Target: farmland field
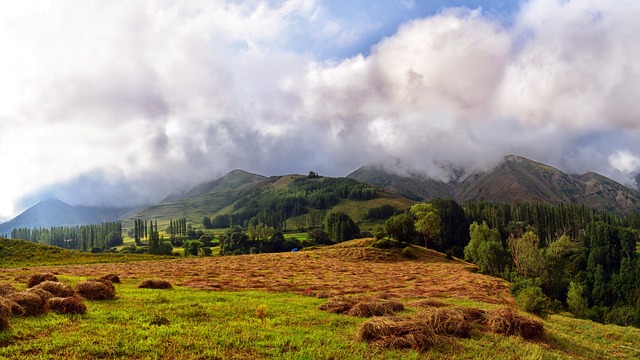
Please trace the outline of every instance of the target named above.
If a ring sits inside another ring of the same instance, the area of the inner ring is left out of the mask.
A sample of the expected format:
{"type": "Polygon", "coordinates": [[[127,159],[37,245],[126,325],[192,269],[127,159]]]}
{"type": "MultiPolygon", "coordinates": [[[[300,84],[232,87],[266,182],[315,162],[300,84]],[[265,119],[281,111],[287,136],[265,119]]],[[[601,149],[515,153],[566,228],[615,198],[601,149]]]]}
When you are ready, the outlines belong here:
{"type": "Polygon", "coordinates": [[[0,283],[8,283],[20,289],[24,289],[30,275],[37,272],[52,272],[63,282],[73,285],[82,280],[111,273],[118,274],[123,282],[116,285],[116,300],[86,300],[88,311],[81,315],[62,315],[51,312],[35,317],[14,317],[10,329],[0,332],[0,358],[34,359],[165,358],[204,359],[243,358],[327,359],[378,358],[530,358],[534,359],[563,358],[601,359],[638,357],[639,329],[599,324],[562,315],[552,315],[544,320],[545,335],[541,338],[532,340],[475,330],[466,338],[443,338],[421,352],[415,349],[387,349],[359,340],[356,334],[366,318],[321,311],[320,306],[336,295],[351,297],[366,295],[397,300],[406,306],[398,315],[413,316],[422,310],[420,302],[427,300],[454,307],[470,307],[487,310],[515,306],[506,281],[474,273],[475,266],[459,260],[448,260],[441,254],[415,247],[418,259],[405,259],[400,251],[369,248],[370,240],[364,239],[296,253],[172,259],[121,263],[85,264],[7,268],[0,271],[0,283]],[[170,290],[140,289],[136,285],[144,279],[165,279],[175,286],[170,290]],[[262,306],[266,313],[259,316],[257,309],[262,306]]]}

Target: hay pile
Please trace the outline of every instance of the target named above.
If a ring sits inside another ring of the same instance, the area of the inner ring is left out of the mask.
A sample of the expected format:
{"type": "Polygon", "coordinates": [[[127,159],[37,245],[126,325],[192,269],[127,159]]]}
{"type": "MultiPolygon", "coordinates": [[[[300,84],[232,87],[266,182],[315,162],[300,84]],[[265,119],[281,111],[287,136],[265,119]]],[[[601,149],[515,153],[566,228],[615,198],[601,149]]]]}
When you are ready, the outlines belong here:
{"type": "Polygon", "coordinates": [[[9,328],[11,321],[12,311],[11,306],[7,300],[1,297],[0,298],[0,330],[3,330],[9,328]]]}
{"type": "Polygon", "coordinates": [[[81,297],[75,296],[61,298],[63,297],[54,297],[48,300],[47,305],[48,309],[60,314],[83,314],[86,312],[87,308],[83,301],[81,297]]]}
{"type": "Polygon", "coordinates": [[[418,350],[425,350],[436,342],[436,334],[429,328],[420,323],[408,318],[395,318],[386,316],[384,317],[375,317],[362,324],[357,333],[358,338],[384,348],[410,348],[418,350]]]}
{"type": "Polygon", "coordinates": [[[45,290],[39,288],[33,287],[35,288],[30,288],[25,290],[25,292],[31,293],[36,295],[40,297],[46,302],[46,301],[54,296],[53,294],[45,290]]]}
{"type": "Polygon", "coordinates": [[[543,323],[541,321],[520,315],[513,308],[498,308],[488,312],[487,321],[487,327],[489,331],[504,335],[514,335],[522,337],[526,339],[540,339],[544,333],[543,323]]]}
{"type": "Polygon", "coordinates": [[[502,308],[489,311],[473,308],[462,308],[434,307],[418,313],[412,317],[375,317],[363,323],[359,329],[357,335],[359,340],[369,342],[381,347],[390,348],[411,348],[423,351],[438,341],[445,341],[449,338],[470,338],[473,331],[488,331],[504,335],[515,335],[528,339],[540,339],[544,333],[543,322],[520,315],[512,308],[502,308]]]}
{"type": "Polygon", "coordinates": [[[11,312],[14,316],[21,316],[25,315],[25,311],[19,304],[12,300],[8,299],[4,297],[0,297],[0,302],[9,307],[11,312]]]}
{"type": "Polygon", "coordinates": [[[171,283],[167,281],[163,280],[145,280],[139,284],[138,287],[139,288],[161,289],[171,289],[172,287],[171,283]]]}
{"type": "Polygon", "coordinates": [[[343,314],[345,313],[352,316],[363,317],[394,315],[396,312],[404,310],[404,305],[397,301],[373,297],[367,297],[351,298],[343,296],[336,296],[320,306],[320,309],[326,311],[334,313],[343,314]]]}
{"type": "Polygon", "coordinates": [[[58,280],[54,274],[48,273],[36,273],[38,274],[34,274],[29,277],[27,287],[30,288],[35,286],[45,281],[51,281],[58,282],[58,280]]]}
{"type": "Polygon", "coordinates": [[[121,283],[119,276],[116,274],[108,274],[103,276],[99,279],[111,281],[109,282],[113,283],[121,283]]]}
{"type": "Polygon", "coordinates": [[[0,283],[0,296],[3,297],[11,293],[19,291],[17,289],[10,284],[6,283],[2,283],[1,285],[0,283]]]}
{"type": "Polygon", "coordinates": [[[16,292],[9,294],[6,298],[15,302],[24,310],[24,316],[35,316],[40,315],[46,312],[46,306],[45,300],[36,294],[24,291],[26,292],[16,292]]]}
{"type": "Polygon", "coordinates": [[[76,286],[76,290],[79,295],[86,299],[91,300],[107,300],[115,298],[115,293],[113,285],[109,282],[110,286],[102,281],[88,280],[78,283],[76,286]]]}
{"type": "Polygon", "coordinates": [[[56,297],[67,297],[75,295],[75,290],[69,285],[63,283],[52,281],[44,281],[33,287],[33,289],[40,289],[48,292],[52,294],[56,297]]]}

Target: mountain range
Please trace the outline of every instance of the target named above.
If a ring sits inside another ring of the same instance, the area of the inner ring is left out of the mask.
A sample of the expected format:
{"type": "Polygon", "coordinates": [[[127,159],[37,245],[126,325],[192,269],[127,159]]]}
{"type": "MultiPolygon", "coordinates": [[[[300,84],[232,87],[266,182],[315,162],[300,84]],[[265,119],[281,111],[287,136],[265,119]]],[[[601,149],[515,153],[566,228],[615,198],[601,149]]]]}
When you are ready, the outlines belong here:
{"type": "Polygon", "coordinates": [[[460,203],[479,200],[514,203],[523,202],[562,203],[579,205],[598,210],[622,214],[640,209],[640,192],[593,172],[580,175],[570,175],[550,166],[519,156],[509,155],[495,168],[486,172],[476,172],[458,181],[445,182],[432,179],[422,174],[398,174],[387,170],[381,166],[364,166],[353,172],[345,178],[311,178],[305,175],[288,175],[267,177],[236,169],[216,180],[200,184],[185,192],[170,195],[158,203],[141,208],[107,208],[72,206],[59,200],[51,199],[42,201],[6,223],[0,224],[0,234],[9,234],[13,228],[63,226],[89,224],[107,221],[124,220],[125,226],[135,218],[162,220],[185,217],[193,223],[199,223],[205,217],[245,220],[258,214],[262,208],[278,209],[286,226],[298,226],[309,222],[317,212],[344,211],[357,221],[365,220],[367,211],[387,205],[397,210],[406,209],[416,202],[439,198],[451,198],[460,203]],[[356,199],[348,193],[374,191],[375,195],[356,199]]]}

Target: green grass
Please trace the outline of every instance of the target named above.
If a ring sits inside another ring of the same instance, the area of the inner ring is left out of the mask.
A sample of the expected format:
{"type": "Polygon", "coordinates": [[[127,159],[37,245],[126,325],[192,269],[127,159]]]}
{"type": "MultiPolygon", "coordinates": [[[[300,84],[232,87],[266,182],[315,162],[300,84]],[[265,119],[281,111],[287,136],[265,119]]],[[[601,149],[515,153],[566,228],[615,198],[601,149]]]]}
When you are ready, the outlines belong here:
{"type": "MultiPolygon", "coordinates": [[[[508,337],[487,333],[474,333],[470,339],[449,339],[437,343],[428,352],[421,354],[413,350],[384,350],[357,340],[355,335],[358,327],[365,319],[323,312],[317,309],[325,300],[300,295],[262,292],[213,292],[177,287],[171,290],[138,289],[133,280],[125,280],[124,284],[117,285],[117,299],[110,301],[87,301],[88,311],[85,315],[61,315],[50,313],[38,317],[14,318],[11,330],[0,332],[0,358],[23,359],[78,359],[117,358],[160,359],[169,358],[192,359],[266,358],[287,359],[417,359],[421,358],[476,359],[559,359],[580,358],[584,359],[633,358],[640,355],[633,350],[640,342],[640,331],[636,329],[605,325],[558,315],[551,316],[545,323],[548,336],[541,342],[526,341],[518,337],[508,337]],[[261,305],[266,305],[268,313],[264,319],[259,319],[255,310],[261,305]]],[[[482,307],[486,308],[487,304],[472,302],[459,303],[451,300],[445,300],[453,305],[482,307]]],[[[83,278],[61,277],[62,282],[75,283],[83,278]]],[[[410,314],[417,310],[410,308],[404,312],[410,314]]]]}
{"type": "Polygon", "coordinates": [[[75,264],[105,263],[124,262],[147,260],[156,260],[164,258],[155,255],[135,254],[107,253],[94,254],[85,252],[70,250],[52,246],[33,243],[22,240],[13,240],[0,238],[0,267],[5,268],[75,264]]]}

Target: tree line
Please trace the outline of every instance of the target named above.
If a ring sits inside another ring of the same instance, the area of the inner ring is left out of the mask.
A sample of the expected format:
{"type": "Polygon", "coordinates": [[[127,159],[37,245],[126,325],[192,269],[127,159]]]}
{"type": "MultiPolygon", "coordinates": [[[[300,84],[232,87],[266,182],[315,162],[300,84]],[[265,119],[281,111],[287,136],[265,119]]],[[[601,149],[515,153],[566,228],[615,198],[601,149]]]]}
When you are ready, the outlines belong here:
{"type": "Polygon", "coordinates": [[[40,227],[36,228],[17,228],[12,230],[11,235],[11,239],[21,239],[33,242],[61,247],[62,248],[85,251],[102,251],[105,249],[123,244],[122,229],[122,224],[119,222],[105,222],[101,224],[74,226],[67,226],[44,228],[40,227]]]}

